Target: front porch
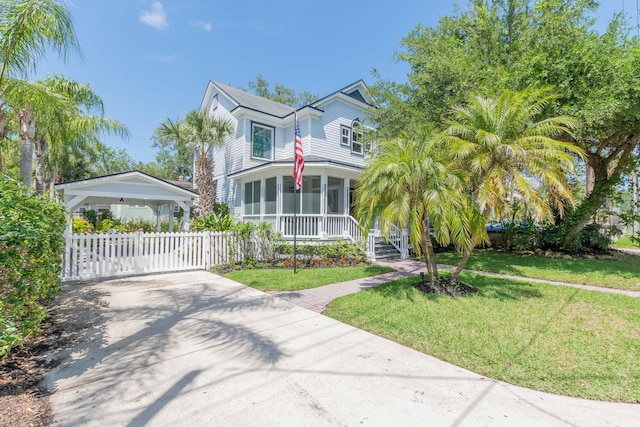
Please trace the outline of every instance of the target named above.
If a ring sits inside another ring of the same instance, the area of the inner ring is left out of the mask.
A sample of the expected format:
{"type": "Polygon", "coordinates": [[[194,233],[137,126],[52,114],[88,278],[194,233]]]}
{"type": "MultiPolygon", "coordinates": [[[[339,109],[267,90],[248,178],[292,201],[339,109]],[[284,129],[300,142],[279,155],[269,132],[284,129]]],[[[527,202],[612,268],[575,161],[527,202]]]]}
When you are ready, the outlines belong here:
{"type": "MultiPolygon", "coordinates": [[[[361,171],[360,167],[323,160],[310,156],[309,161],[305,158],[305,173],[302,179],[302,185],[299,191],[294,190],[294,181],[291,176],[292,162],[273,162],[230,175],[232,179],[238,183],[234,196],[237,216],[244,222],[259,223],[267,222],[273,231],[281,233],[285,240],[293,240],[294,230],[298,239],[319,243],[337,240],[348,240],[355,243],[365,243],[367,254],[372,260],[376,260],[376,249],[381,247],[380,232],[375,229],[367,231],[362,229],[357,220],[352,216],[353,196],[355,186],[361,171]]],[[[397,255],[403,258],[408,258],[408,241],[406,231],[396,229],[391,232],[388,246],[397,250],[397,255]]]]}
{"type": "Polygon", "coordinates": [[[349,215],[316,215],[302,214],[297,216],[284,214],[285,215],[243,216],[243,221],[258,224],[264,222],[270,224],[273,231],[280,232],[285,240],[293,240],[295,231],[297,239],[305,241],[314,241],[318,243],[328,242],[342,239],[349,240],[354,243],[364,243],[367,256],[372,262],[378,259],[399,257],[406,260],[409,256],[408,230],[394,227],[390,234],[388,242],[383,241],[380,230],[372,229],[365,233],[356,219],[349,215]]]}
{"type": "Polygon", "coordinates": [[[243,222],[259,223],[266,222],[270,224],[273,231],[282,233],[284,239],[294,239],[294,230],[298,238],[302,239],[321,240],[329,240],[344,239],[349,240],[355,243],[364,241],[364,235],[358,222],[351,215],[326,215],[298,214],[294,216],[293,214],[282,214],[278,215],[247,215],[243,216],[243,222]]]}

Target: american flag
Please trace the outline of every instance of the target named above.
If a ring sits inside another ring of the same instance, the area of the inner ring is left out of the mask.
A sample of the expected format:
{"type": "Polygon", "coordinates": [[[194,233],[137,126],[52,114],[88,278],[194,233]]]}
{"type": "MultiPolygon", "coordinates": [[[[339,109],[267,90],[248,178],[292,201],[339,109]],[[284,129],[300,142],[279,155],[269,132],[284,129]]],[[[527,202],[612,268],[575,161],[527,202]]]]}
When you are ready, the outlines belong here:
{"type": "Polygon", "coordinates": [[[292,176],[295,181],[295,189],[298,190],[301,188],[302,176],[304,169],[304,160],[303,149],[300,130],[299,123],[296,116],[295,123],[295,149],[294,170],[292,176]]]}

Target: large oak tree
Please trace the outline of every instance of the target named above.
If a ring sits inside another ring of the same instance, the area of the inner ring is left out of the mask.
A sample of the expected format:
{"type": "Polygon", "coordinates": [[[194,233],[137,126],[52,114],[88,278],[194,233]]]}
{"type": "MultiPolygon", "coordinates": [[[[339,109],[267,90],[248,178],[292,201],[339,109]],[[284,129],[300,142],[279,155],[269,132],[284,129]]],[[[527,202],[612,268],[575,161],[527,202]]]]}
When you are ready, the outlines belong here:
{"type": "Polygon", "coordinates": [[[591,0],[476,0],[467,8],[441,20],[435,28],[416,27],[402,42],[402,49],[395,56],[410,66],[407,83],[380,81],[373,89],[380,98],[384,107],[372,114],[372,119],[379,124],[382,135],[391,136],[402,130],[415,130],[427,127],[437,129],[442,127],[450,106],[462,103],[472,92],[496,96],[506,89],[519,90],[531,87],[552,86],[560,96],[546,111],[549,116],[562,115],[577,117],[582,123],[567,140],[584,150],[586,163],[593,172],[593,186],[582,203],[564,219],[564,247],[569,249],[580,231],[602,205],[624,171],[631,163],[640,139],[640,59],[640,40],[629,36],[624,16],[616,16],[605,31],[596,31],[592,17],[599,4],[591,0]]]}

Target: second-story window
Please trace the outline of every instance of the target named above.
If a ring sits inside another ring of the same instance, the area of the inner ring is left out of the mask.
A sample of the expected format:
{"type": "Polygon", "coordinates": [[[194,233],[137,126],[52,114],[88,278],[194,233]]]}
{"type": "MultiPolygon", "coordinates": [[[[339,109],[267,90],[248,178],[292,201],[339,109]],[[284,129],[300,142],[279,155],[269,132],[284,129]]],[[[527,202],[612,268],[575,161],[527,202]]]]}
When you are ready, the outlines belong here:
{"type": "Polygon", "coordinates": [[[349,147],[351,144],[351,128],[347,126],[343,125],[341,125],[341,145],[343,145],[349,147]]]}
{"type": "Polygon", "coordinates": [[[252,144],[251,157],[267,160],[273,160],[274,135],[274,128],[269,126],[263,125],[256,123],[252,123],[252,144]]]}
{"type": "Polygon", "coordinates": [[[351,152],[359,154],[363,154],[363,126],[357,119],[353,121],[351,131],[352,137],[351,152]]]}

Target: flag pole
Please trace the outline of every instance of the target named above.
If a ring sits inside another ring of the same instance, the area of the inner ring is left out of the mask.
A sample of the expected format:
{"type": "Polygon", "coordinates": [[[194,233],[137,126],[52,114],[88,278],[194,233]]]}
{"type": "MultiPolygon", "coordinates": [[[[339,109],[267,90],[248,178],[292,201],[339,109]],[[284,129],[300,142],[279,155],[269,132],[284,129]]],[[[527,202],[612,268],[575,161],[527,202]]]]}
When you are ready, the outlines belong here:
{"type": "MultiPolygon", "coordinates": [[[[294,176],[294,199],[293,220],[294,232],[293,249],[293,253],[294,275],[297,274],[297,225],[296,212],[299,204],[298,199],[297,177],[294,176]]],[[[294,111],[294,128],[293,126],[294,134],[294,175],[295,175],[297,156],[296,140],[297,136],[297,112],[294,111]]]]}

